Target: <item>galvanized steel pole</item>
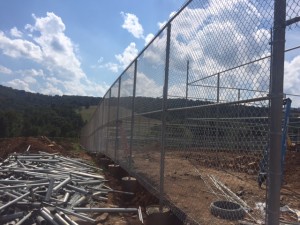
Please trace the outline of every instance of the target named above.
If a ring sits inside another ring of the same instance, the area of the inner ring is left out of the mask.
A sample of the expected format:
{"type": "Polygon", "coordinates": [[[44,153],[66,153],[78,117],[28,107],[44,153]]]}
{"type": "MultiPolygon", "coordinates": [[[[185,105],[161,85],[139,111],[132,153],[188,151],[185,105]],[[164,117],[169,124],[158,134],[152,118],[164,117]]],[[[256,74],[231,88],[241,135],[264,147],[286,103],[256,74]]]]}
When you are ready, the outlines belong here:
{"type": "Polygon", "coordinates": [[[131,172],[132,162],[132,152],[133,144],[134,126],[134,118],[135,103],[136,89],[137,71],[137,60],[135,60],[134,65],[134,70],[133,85],[133,89],[132,104],[131,121],[130,139],[129,156],[129,160],[128,164],[129,168],[129,172],[131,172]]]}
{"type": "Polygon", "coordinates": [[[111,95],[111,87],[109,91],[108,107],[107,117],[106,126],[107,129],[106,132],[107,130],[106,135],[106,156],[108,153],[109,137],[109,131],[110,115],[110,111],[111,95]]]}
{"type": "Polygon", "coordinates": [[[114,156],[114,162],[116,162],[117,158],[117,151],[119,144],[118,138],[119,134],[119,118],[120,102],[120,94],[121,82],[121,78],[120,76],[118,83],[119,81],[118,87],[118,91],[117,108],[116,129],[115,143],[114,156]]]}
{"type": "Polygon", "coordinates": [[[272,59],[271,72],[272,70],[271,79],[271,92],[270,133],[270,146],[268,180],[267,212],[266,221],[268,225],[278,225],[279,223],[280,194],[281,182],[281,143],[282,133],[281,129],[282,113],[283,88],[284,70],[284,60],[285,38],[285,29],[286,7],[286,0],[275,0],[274,15],[273,40],[272,41],[272,59]]]}
{"type": "Polygon", "coordinates": [[[163,91],[162,115],[161,139],[161,149],[160,170],[160,194],[159,198],[160,204],[160,209],[161,211],[163,206],[164,186],[164,180],[165,156],[165,152],[166,134],[165,136],[166,130],[166,122],[168,91],[169,70],[170,50],[170,45],[171,27],[171,23],[169,22],[167,26],[167,33],[166,52],[165,71],[165,75],[163,91]]]}

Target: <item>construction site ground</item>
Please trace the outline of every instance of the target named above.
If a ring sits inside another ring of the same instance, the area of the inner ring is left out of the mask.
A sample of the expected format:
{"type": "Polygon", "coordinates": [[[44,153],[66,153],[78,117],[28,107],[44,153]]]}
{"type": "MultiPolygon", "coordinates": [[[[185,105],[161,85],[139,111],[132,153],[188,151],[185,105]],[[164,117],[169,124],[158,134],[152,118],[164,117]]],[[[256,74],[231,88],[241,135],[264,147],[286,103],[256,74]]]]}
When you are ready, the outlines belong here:
{"type": "MultiPolygon", "coordinates": [[[[210,178],[211,177],[215,178],[228,188],[250,207],[250,209],[244,220],[254,224],[263,224],[265,216],[264,212],[266,199],[266,182],[260,188],[257,181],[260,157],[257,155],[239,152],[239,154],[226,151],[215,153],[217,152],[195,150],[187,153],[170,149],[165,152],[165,168],[164,189],[166,193],[166,198],[184,212],[192,221],[196,221],[200,224],[240,224],[240,222],[221,219],[211,215],[210,208],[211,203],[218,200],[228,200],[224,194],[214,186],[210,178]]],[[[300,210],[300,152],[292,151],[287,151],[284,180],[281,190],[281,206],[287,206],[293,209],[300,210]]],[[[146,153],[134,151],[134,170],[143,177],[147,178],[148,182],[154,186],[159,187],[159,181],[156,176],[159,172],[160,153],[156,151],[146,153]]],[[[297,216],[289,212],[282,212],[280,216],[281,221],[297,223],[297,216]]]]}
{"type": "MultiPolygon", "coordinates": [[[[78,143],[77,143],[71,139],[60,139],[50,140],[46,137],[20,137],[16,138],[8,138],[0,139],[0,156],[3,160],[10,154],[15,152],[20,153],[24,152],[30,144],[30,152],[35,152],[42,151],[50,153],[57,153],[66,156],[88,160],[92,162],[97,166],[101,167],[97,158],[78,148],[78,143]]],[[[157,204],[158,200],[148,192],[141,186],[139,185],[134,197],[124,197],[124,195],[116,193],[109,193],[108,201],[104,207],[137,207],[141,206],[145,223],[147,224],[147,217],[145,213],[145,207],[153,204],[157,204]]],[[[101,214],[93,214],[93,218],[99,220],[98,225],[138,225],[142,223],[138,220],[138,215],[133,213],[101,214]]],[[[106,184],[116,190],[122,190],[122,186],[120,180],[113,176],[103,167],[103,172],[108,182],[106,184]]],[[[176,217],[172,216],[173,221],[173,225],[180,224],[176,217]]],[[[77,223],[81,225],[90,225],[90,223],[79,220],[77,223]]],[[[122,174],[126,175],[125,170],[122,174]]],[[[74,216],[72,219],[77,220],[74,216]]]]}
{"type": "MultiPolygon", "coordinates": [[[[165,178],[165,184],[164,189],[166,193],[166,198],[189,217],[201,224],[239,224],[238,222],[225,220],[212,216],[210,212],[210,204],[214,201],[223,198],[214,191],[212,186],[207,186],[209,179],[208,175],[215,177],[236,194],[251,207],[252,211],[245,217],[246,221],[253,222],[259,222],[259,219],[264,218],[262,212],[256,204],[265,202],[266,194],[266,186],[258,187],[257,180],[257,174],[251,170],[251,166],[257,165],[258,158],[255,156],[241,155],[237,156],[224,152],[220,154],[220,160],[216,163],[215,156],[208,152],[193,152],[188,154],[174,150],[166,151],[165,178]],[[242,168],[243,160],[251,164],[249,168],[242,168]]],[[[100,166],[98,158],[78,148],[78,143],[71,140],[61,139],[50,140],[45,137],[39,137],[37,138],[30,137],[26,138],[14,138],[0,139],[0,156],[3,160],[10,154],[14,152],[24,152],[30,144],[30,152],[42,151],[89,160],[100,166]]],[[[281,190],[281,206],[288,205],[290,208],[300,210],[300,152],[292,151],[287,153],[284,183],[281,190]]],[[[154,186],[159,187],[159,181],[156,176],[159,172],[159,166],[160,156],[159,152],[153,151],[149,154],[134,152],[134,162],[133,169],[154,186]]],[[[109,194],[108,206],[113,207],[142,207],[144,217],[147,221],[145,210],[146,206],[158,203],[158,199],[150,194],[150,193],[140,185],[134,197],[130,198],[125,198],[120,194],[109,194]]],[[[110,225],[114,224],[118,225],[138,225],[140,222],[136,214],[107,214],[102,216],[100,224],[106,225],[110,225]]],[[[104,169],[104,173],[109,186],[117,190],[122,189],[120,180],[112,176],[108,171],[104,169]]],[[[284,221],[297,222],[296,216],[291,213],[281,213],[280,219],[284,221]]],[[[180,224],[179,220],[173,217],[172,225],[180,224]]],[[[80,222],[79,224],[89,225],[88,223],[80,222]]],[[[98,214],[93,216],[96,218],[102,215],[98,214]]]]}

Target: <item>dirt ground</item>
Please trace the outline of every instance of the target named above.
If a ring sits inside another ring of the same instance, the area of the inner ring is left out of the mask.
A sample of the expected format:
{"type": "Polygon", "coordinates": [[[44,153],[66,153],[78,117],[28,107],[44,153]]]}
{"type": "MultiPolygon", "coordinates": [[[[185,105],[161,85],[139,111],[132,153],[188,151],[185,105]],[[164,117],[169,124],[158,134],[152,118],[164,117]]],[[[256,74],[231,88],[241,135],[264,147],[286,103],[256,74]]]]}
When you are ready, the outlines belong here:
{"type": "MultiPolygon", "coordinates": [[[[265,182],[260,189],[257,182],[258,166],[260,159],[259,155],[240,154],[235,154],[228,152],[219,152],[218,154],[207,151],[193,151],[188,154],[183,152],[172,150],[168,150],[165,156],[165,168],[164,189],[166,193],[166,198],[173,203],[185,213],[188,218],[186,221],[196,221],[200,224],[239,224],[238,222],[217,218],[210,213],[210,206],[212,202],[219,200],[231,200],[224,192],[220,191],[211,179],[214,178],[238,196],[246,204],[249,209],[247,214],[244,220],[254,223],[262,223],[265,217],[263,207],[266,200],[266,189],[265,182]]],[[[288,205],[290,208],[300,210],[300,152],[287,152],[286,161],[286,167],[284,181],[281,191],[281,206],[288,205]]],[[[154,151],[146,154],[136,151],[134,155],[134,166],[136,171],[144,176],[154,186],[159,187],[159,182],[157,179],[157,175],[160,157],[160,153],[154,151]]],[[[296,214],[285,212],[280,215],[281,221],[297,222],[296,214]]]]}
{"type": "MultiPolygon", "coordinates": [[[[111,175],[108,170],[103,167],[95,155],[90,155],[86,152],[82,150],[74,149],[76,147],[76,143],[66,139],[59,139],[55,141],[51,141],[46,137],[22,137],[18,138],[10,138],[0,139],[0,158],[5,159],[10,153],[19,152],[24,152],[30,144],[30,152],[35,152],[42,151],[52,153],[58,153],[62,155],[84,159],[92,161],[98,166],[102,168],[105,176],[108,181],[108,185],[116,190],[122,190],[120,179],[111,175]]],[[[145,207],[153,204],[157,204],[159,201],[141,186],[138,186],[136,193],[133,197],[124,198],[124,195],[116,193],[109,194],[107,204],[102,207],[142,207],[143,216],[146,224],[147,224],[147,217],[145,213],[145,207]]],[[[96,225],[140,225],[141,223],[136,214],[117,213],[119,214],[97,214],[93,215],[93,218],[100,218],[101,222],[96,225]]],[[[81,225],[89,225],[91,224],[78,220],[77,223],[81,225]]],[[[173,216],[172,218],[174,222],[173,225],[179,224],[179,221],[173,216]]],[[[122,174],[125,176],[127,172],[123,171],[122,174]]],[[[75,221],[76,218],[72,217],[75,221]]]]}
{"type": "MultiPolygon", "coordinates": [[[[244,220],[251,222],[258,222],[263,221],[264,216],[263,212],[260,208],[266,200],[266,187],[264,183],[261,189],[257,183],[257,178],[258,164],[260,157],[254,154],[251,155],[247,154],[236,156],[236,154],[226,152],[222,152],[217,155],[208,151],[192,151],[188,153],[172,150],[168,150],[165,156],[165,184],[164,188],[167,200],[172,202],[174,205],[185,213],[187,217],[181,217],[187,224],[191,221],[195,221],[200,224],[237,224],[239,222],[221,219],[211,215],[210,210],[210,204],[217,200],[226,200],[225,194],[221,192],[212,181],[213,178],[223,184],[239,197],[250,208],[244,220]]],[[[74,148],[75,144],[71,141],[61,140],[52,141],[45,137],[39,137],[37,138],[30,137],[26,138],[22,138],[0,139],[0,157],[4,160],[10,153],[17,152],[24,152],[30,144],[30,152],[43,151],[53,153],[59,153],[65,156],[77,157],[92,161],[101,168],[102,166],[98,156],[90,155],[83,151],[74,148]]],[[[290,208],[300,210],[300,152],[291,151],[287,152],[284,181],[281,191],[281,206],[288,205],[290,208]]],[[[159,190],[159,182],[158,178],[159,170],[160,154],[158,151],[148,152],[144,152],[134,151],[134,168],[135,172],[145,178],[146,181],[159,190]]],[[[153,196],[140,185],[134,197],[130,198],[125,198],[120,194],[109,194],[108,206],[113,207],[142,207],[144,218],[147,219],[145,212],[145,206],[158,203],[158,199],[153,196]]],[[[136,225],[141,224],[135,214],[110,214],[100,225],[111,225],[115,224],[124,225],[136,225]]],[[[109,173],[107,169],[103,168],[106,179],[109,179],[108,185],[118,190],[122,189],[120,179],[109,173]]],[[[280,215],[281,221],[297,222],[295,214],[286,212],[280,215]]],[[[170,225],[176,225],[181,223],[174,217],[170,225]]],[[[87,225],[86,223],[80,222],[79,224],[87,225]]],[[[101,215],[94,215],[95,218],[101,215]]],[[[125,176],[126,172],[121,172],[125,176]]]]}

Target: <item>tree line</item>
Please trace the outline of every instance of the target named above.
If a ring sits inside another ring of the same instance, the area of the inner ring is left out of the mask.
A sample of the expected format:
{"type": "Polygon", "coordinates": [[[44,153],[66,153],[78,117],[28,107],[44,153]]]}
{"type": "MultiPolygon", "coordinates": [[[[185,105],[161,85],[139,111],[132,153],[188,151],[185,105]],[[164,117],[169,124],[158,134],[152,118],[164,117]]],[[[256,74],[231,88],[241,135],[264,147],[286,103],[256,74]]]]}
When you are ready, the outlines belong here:
{"type": "Polygon", "coordinates": [[[97,105],[101,98],[82,96],[50,96],[22,91],[6,87],[0,85],[0,137],[29,136],[37,136],[42,135],[52,137],[78,137],[80,130],[84,124],[80,114],[75,111],[82,106],[87,108],[91,105],[97,105]]]}

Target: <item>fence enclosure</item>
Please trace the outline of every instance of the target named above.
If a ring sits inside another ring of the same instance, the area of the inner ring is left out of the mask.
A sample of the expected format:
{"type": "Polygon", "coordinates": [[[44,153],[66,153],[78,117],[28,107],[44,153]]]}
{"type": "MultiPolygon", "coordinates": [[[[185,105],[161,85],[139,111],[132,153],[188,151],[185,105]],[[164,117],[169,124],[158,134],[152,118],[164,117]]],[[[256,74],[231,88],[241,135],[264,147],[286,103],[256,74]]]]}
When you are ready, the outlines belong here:
{"type": "MultiPolygon", "coordinates": [[[[210,212],[210,204],[217,200],[227,200],[238,202],[246,209],[248,218],[257,221],[267,220],[269,224],[275,224],[279,217],[279,188],[269,185],[281,183],[277,173],[281,163],[276,152],[280,152],[282,105],[283,69],[284,44],[280,38],[284,40],[285,28],[277,25],[285,21],[285,1],[246,1],[242,0],[230,1],[210,1],[190,0],[171,19],[120,76],[106,93],[89,123],[82,130],[81,143],[88,151],[104,153],[134,176],[150,191],[160,198],[160,203],[170,206],[176,215],[187,223],[202,224],[231,224],[231,222],[213,216],[210,212]],[[260,189],[258,179],[260,171],[269,175],[267,181],[263,180],[260,189]],[[235,193],[240,193],[241,202],[231,195],[226,188],[235,193]],[[266,203],[266,214],[258,205],[266,203]],[[262,161],[267,154],[266,162],[262,161]]],[[[293,9],[297,2],[289,0],[287,10],[290,17],[298,15],[293,9]]]]}

